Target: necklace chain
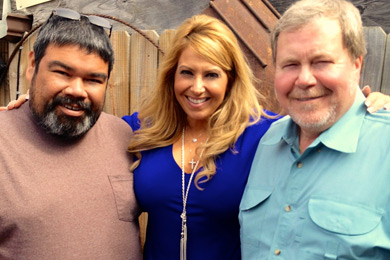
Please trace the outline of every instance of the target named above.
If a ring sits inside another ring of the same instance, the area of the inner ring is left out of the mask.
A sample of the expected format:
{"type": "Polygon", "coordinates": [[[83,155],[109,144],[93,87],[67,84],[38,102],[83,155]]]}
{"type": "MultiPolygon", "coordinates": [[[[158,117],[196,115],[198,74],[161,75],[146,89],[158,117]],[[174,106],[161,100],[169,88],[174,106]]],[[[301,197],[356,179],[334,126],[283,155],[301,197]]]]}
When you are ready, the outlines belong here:
{"type": "Polygon", "coordinates": [[[185,154],[184,146],[185,134],[185,128],[184,126],[182,133],[182,153],[181,157],[182,171],[182,192],[183,210],[180,216],[182,220],[181,240],[180,241],[180,260],[186,260],[186,256],[187,236],[187,221],[186,208],[187,200],[191,183],[194,175],[204,151],[204,149],[202,149],[201,153],[199,157],[199,158],[195,164],[195,167],[192,167],[192,172],[187,187],[185,187],[185,172],[184,168],[185,154]]]}
{"type": "MultiPolygon", "coordinates": [[[[189,151],[191,159],[188,163],[191,165],[191,170],[193,170],[195,166],[196,162],[194,159],[193,155],[192,157],[192,152],[191,145],[189,145],[189,151]]],[[[202,135],[204,133],[200,133],[197,137],[192,137],[194,136],[190,133],[189,135],[191,140],[193,144],[197,143],[199,139],[202,135]]],[[[202,144],[204,143],[199,143],[202,144]]]]}
{"type": "Polygon", "coordinates": [[[202,136],[202,133],[201,133],[197,136],[199,137],[191,137],[192,142],[195,143],[199,140],[198,139],[202,136]]]}

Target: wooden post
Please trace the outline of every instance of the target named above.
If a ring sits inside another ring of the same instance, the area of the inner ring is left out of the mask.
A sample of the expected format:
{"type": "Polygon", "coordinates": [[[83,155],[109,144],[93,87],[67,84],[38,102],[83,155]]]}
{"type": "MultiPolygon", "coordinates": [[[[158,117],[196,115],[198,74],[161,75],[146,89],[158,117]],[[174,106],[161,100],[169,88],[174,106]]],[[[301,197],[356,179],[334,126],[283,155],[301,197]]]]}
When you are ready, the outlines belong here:
{"type": "Polygon", "coordinates": [[[111,41],[113,46],[115,59],[113,68],[107,88],[104,109],[105,112],[121,117],[130,113],[129,97],[130,93],[130,35],[125,31],[114,31],[111,36],[111,41]]]}
{"type": "MultiPolygon", "coordinates": [[[[130,42],[131,42],[130,51],[130,90],[131,88],[130,97],[130,114],[138,110],[140,103],[156,84],[158,54],[158,50],[152,43],[145,39],[142,35],[138,34],[132,34],[130,42]]],[[[145,31],[145,34],[153,40],[153,41],[158,42],[159,35],[154,31],[145,31]]]]}
{"type": "Polygon", "coordinates": [[[390,34],[388,34],[386,38],[387,39],[386,44],[386,51],[384,57],[384,65],[383,72],[381,89],[380,90],[382,93],[390,95],[390,34]]]}
{"type": "Polygon", "coordinates": [[[377,26],[373,27],[364,27],[364,33],[366,41],[367,50],[367,54],[364,60],[363,69],[360,81],[360,86],[363,87],[366,85],[370,85],[373,91],[380,91],[381,87],[382,75],[384,62],[384,58],[386,43],[386,35],[382,28],[377,26]]]}

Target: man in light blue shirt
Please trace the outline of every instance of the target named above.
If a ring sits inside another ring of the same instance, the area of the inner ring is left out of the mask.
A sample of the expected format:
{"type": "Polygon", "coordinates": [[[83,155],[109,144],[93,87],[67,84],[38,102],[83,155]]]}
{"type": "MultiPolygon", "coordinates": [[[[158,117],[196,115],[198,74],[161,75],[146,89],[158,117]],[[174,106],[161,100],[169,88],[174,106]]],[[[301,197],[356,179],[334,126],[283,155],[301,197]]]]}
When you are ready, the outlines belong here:
{"type": "Polygon", "coordinates": [[[363,96],[358,86],[363,57],[366,52],[360,15],[358,10],[350,3],[343,0],[301,0],[289,8],[282,17],[272,33],[272,43],[275,66],[275,93],[282,107],[289,115],[273,124],[260,142],[240,207],[241,238],[243,259],[283,259],[287,260],[352,259],[390,259],[390,159],[390,112],[382,110],[374,114],[366,112],[363,96]]]}

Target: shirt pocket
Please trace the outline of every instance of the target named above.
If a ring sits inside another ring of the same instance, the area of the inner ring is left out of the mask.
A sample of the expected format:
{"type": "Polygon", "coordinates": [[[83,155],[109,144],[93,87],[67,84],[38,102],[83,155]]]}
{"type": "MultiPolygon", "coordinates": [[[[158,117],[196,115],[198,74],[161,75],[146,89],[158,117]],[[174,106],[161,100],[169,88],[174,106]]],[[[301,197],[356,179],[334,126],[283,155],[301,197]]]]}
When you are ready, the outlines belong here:
{"type": "Polygon", "coordinates": [[[248,187],[245,191],[243,198],[240,205],[240,211],[244,211],[242,212],[254,210],[254,208],[260,204],[264,201],[271,195],[272,191],[272,189],[266,188],[251,188],[249,185],[248,187]]]}
{"type": "Polygon", "coordinates": [[[267,250],[262,248],[259,239],[262,232],[263,226],[267,224],[264,221],[264,217],[267,211],[267,205],[263,203],[265,203],[272,193],[272,189],[266,188],[251,188],[248,186],[245,192],[242,200],[240,204],[240,224],[241,246],[242,255],[243,259],[259,259],[261,250],[267,250]]]}
{"type": "Polygon", "coordinates": [[[319,197],[311,197],[308,204],[308,209],[311,220],[319,227],[328,231],[339,234],[353,236],[366,234],[374,230],[378,226],[381,221],[383,213],[377,210],[359,205],[353,205],[348,203],[331,200],[319,197]]]}
{"type": "Polygon", "coordinates": [[[129,174],[130,175],[112,175],[108,176],[111,185],[115,200],[118,217],[120,220],[129,222],[137,219],[138,215],[138,206],[135,198],[133,184],[133,176],[129,174]]]}

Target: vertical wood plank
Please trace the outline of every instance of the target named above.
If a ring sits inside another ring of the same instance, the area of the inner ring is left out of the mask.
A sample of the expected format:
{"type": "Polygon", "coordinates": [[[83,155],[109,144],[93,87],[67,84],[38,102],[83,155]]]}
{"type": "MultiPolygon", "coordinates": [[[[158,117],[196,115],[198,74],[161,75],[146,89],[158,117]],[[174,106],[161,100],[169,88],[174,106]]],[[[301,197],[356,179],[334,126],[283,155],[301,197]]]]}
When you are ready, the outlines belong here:
{"type": "Polygon", "coordinates": [[[382,83],[380,91],[385,94],[386,94],[390,95],[390,34],[387,35],[386,48],[384,60],[384,65],[382,79],[382,83]]]}
{"type": "MultiPolygon", "coordinates": [[[[130,90],[131,88],[130,97],[130,113],[137,111],[142,101],[150,91],[154,87],[156,83],[158,50],[152,43],[145,39],[141,34],[136,33],[131,36],[130,43],[131,43],[130,50],[130,90]]],[[[145,31],[145,34],[154,41],[158,42],[159,35],[154,31],[145,31]]]]}
{"type": "Polygon", "coordinates": [[[130,91],[130,58],[130,35],[125,31],[113,31],[111,37],[111,41],[113,46],[114,52],[114,59],[115,57],[114,65],[107,88],[104,109],[105,112],[121,117],[130,113],[129,99],[130,91]]]}
{"type": "Polygon", "coordinates": [[[23,58],[21,61],[21,68],[20,83],[21,83],[20,87],[20,91],[22,94],[26,93],[29,88],[29,83],[26,78],[26,71],[28,64],[28,56],[31,51],[33,51],[34,44],[36,40],[38,33],[38,31],[36,31],[30,35],[25,41],[23,44],[23,58]]]}
{"type": "MultiPolygon", "coordinates": [[[[174,30],[168,29],[161,33],[159,40],[159,45],[162,50],[166,53],[171,45],[172,40],[175,34],[176,34],[176,30],[174,30]]],[[[163,59],[164,56],[165,55],[160,52],[159,53],[159,65],[163,59]]]]}
{"type": "MultiPolygon", "coordinates": [[[[28,56],[31,50],[33,50],[33,45],[36,39],[37,33],[38,32],[34,32],[25,40],[21,46],[22,48],[20,60],[19,83],[19,90],[20,94],[25,94],[29,88],[29,84],[25,76],[26,71],[28,64],[28,56]]],[[[9,72],[9,79],[10,99],[13,100],[16,98],[17,86],[17,76],[18,78],[17,70],[18,65],[19,51],[14,57],[10,65],[9,72]]],[[[10,43],[9,54],[11,54],[16,46],[10,43]]]]}
{"type": "Polygon", "coordinates": [[[366,85],[370,85],[373,91],[380,91],[381,87],[382,75],[384,62],[384,58],[386,39],[386,35],[382,28],[377,26],[371,27],[364,27],[364,35],[366,40],[367,50],[367,54],[364,60],[363,69],[360,81],[360,86],[363,87],[366,85]]]}
{"type": "MultiPolygon", "coordinates": [[[[18,58],[19,54],[17,53],[14,57],[9,66],[8,76],[9,78],[9,91],[10,99],[12,100],[16,98],[17,72],[17,68],[18,58]]],[[[16,48],[16,44],[10,43],[9,44],[9,54],[11,54],[14,50],[16,48]]],[[[20,73],[20,79],[23,78],[23,68],[25,64],[24,62],[22,66],[22,59],[21,61],[20,68],[21,66],[20,73]]]]}
{"type": "Polygon", "coordinates": [[[8,61],[9,51],[9,42],[3,39],[0,39],[0,54],[5,66],[1,71],[2,75],[4,73],[2,81],[0,83],[0,106],[5,106],[9,103],[10,99],[9,85],[8,78],[8,72],[6,72],[6,65],[8,61]]]}

